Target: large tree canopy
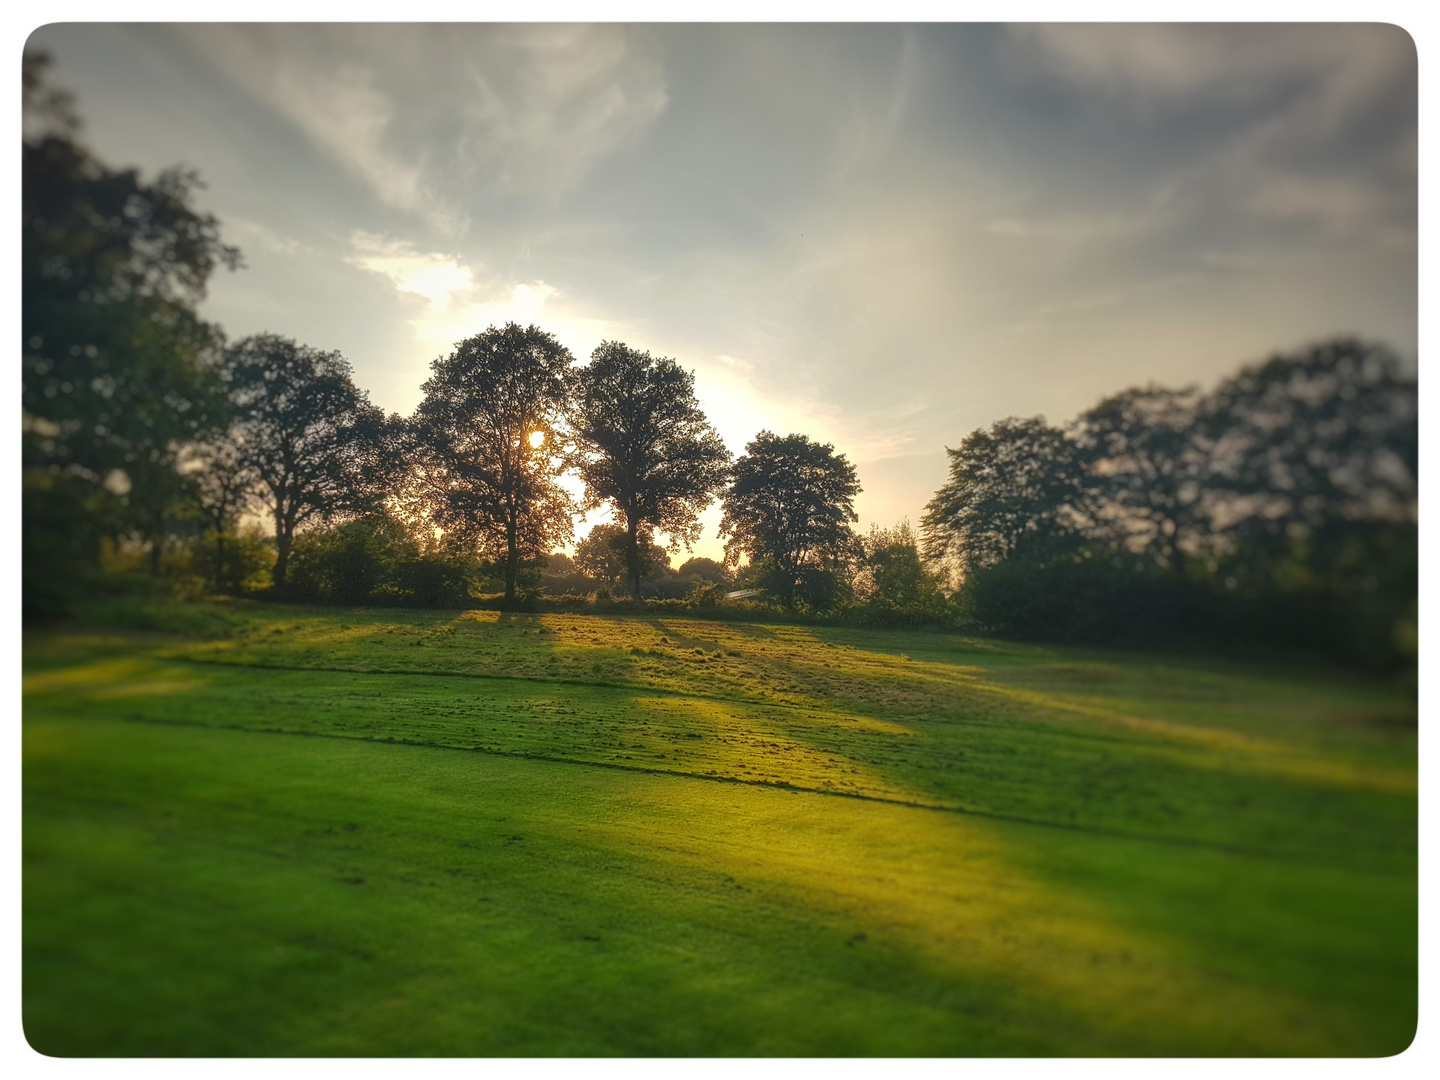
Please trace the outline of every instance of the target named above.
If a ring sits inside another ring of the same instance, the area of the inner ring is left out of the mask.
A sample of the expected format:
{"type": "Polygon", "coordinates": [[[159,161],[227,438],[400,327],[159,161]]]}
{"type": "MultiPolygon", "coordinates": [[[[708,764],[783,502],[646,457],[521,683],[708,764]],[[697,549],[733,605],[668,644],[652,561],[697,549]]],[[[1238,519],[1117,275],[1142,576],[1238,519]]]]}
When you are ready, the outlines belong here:
{"type": "Polygon", "coordinates": [[[25,134],[22,150],[22,408],[27,604],[54,592],[48,569],[59,551],[70,565],[94,561],[97,535],[139,530],[149,538],[157,559],[166,505],[181,492],[174,457],[182,442],[206,435],[225,422],[224,396],[213,368],[222,340],[219,329],[201,320],[194,310],[217,266],[238,266],[239,252],[220,241],[218,221],[191,205],[197,176],[175,168],[146,183],[135,170],[111,170],[75,140],[80,127],[68,96],[45,86],[45,57],[24,57],[25,134]]]}
{"type": "Polygon", "coordinates": [[[1071,532],[1083,516],[1085,481],[1075,444],[1060,430],[1047,426],[1041,418],[1009,419],[972,433],[955,449],[946,448],[950,459],[950,477],[928,504],[921,528],[924,556],[931,561],[948,563],[963,575],[1008,558],[1029,543],[1040,543],[1071,532]]]}
{"type": "Polygon", "coordinates": [[[210,362],[221,339],[219,329],[200,320],[194,311],[216,266],[237,266],[239,251],[220,242],[217,219],[192,208],[195,174],[173,168],[147,185],[135,170],[111,170],[71,138],[79,126],[63,96],[43,88],[44,58],[25,57],[25,100],[33,134],[24,140],[22,154],[22,257],[23,403],[32,461],[53,464],[98,483],[113,469],[128,471],[135,463],[170,453],[173,443],[209,429],[220,418],[218,386],[210,362]]]}
{"type": "Polygon", "coordinates": [[[350,365],[338,352],[323,352],[270,333],[248,337],[225,351],[224,375],[238,419],[232,432],[239,460],[258,480],[259,496],[275,522],[276,556],[273,577],[276,589],[283,589],[295,532],[304,526],[362,514],[384,500],[392,459],[384,450],[387,425],[384,415],[353,383],[350,365]]]}
{"type": "Polygon", "coordinates": [[[857,551],[857,539],[849,523],[857,520],[852,500],[861,491],[854,466],[830,444],[819,444],[798,433],[780,437],[762,430],[733,465],[733,483],[723,498],[724,513],[718,533],[725,538],[726,565],[736,566],[743,555],[765,565],[763,586],[792,608],[799,600],[819,607],[830,598],[838,572],[857,551]]]}
{"type": "Polygon", "coordinates": [[[1188,559],[1208,551],[1213,543],[1207,487],[1210,448],[1198,424],[1204,403],[1196,389],[1175,390],[1153,386],[1113,394],[1080,416],[1073,429],[1078,452],[1075,458],[1087,479],[1093,522],[1090,533],[1132,551],[1145,550],[1156,563],[1183,571],[1188,559]]]}
{"type": "Polygon", "coordinates": [[[730,455],[718,434],[711,428],[694,395],[694,377],[670,358],[656,358],[617,342],[604,342],[593,351],[590,365],[573,372],[572,422],[576,443],[575,463],[586,488],[587,510],[608,503],[613,506],[625,530],[624,556],[634,596],[638,597],[648,547],[657,529],[689,549],[700,535],[699,516],[726,484],[730,455]]]}
{"type": "Polygon", "coordinates": [[[550,333],[510,322],[460,342],[449,355],[432,362],[432,376],[423,386],[425,397],[413,418],[417,477],[429,495],[432,517],[443,528],[469,538],[486,558],[503,563],[506,600],[513,600],[521,564],[541,557],[572,536],[573,500],[554,482],[566,462],[561,443],[573,356],[550,333]]]}
{"type": "Polygon", "coordinates": [[[1415,379],[1401,376],[1399,359],[1386,348],[1345,337],[1293,353],[1276,355],[1221,382],[1205,400],[1199,428],[1211,452],[1206,480],[1233,526],[1275,532],[1293,524],[1314,530],[1336,521],[1414,521],[1416,515],[1418,448],[1418,392],[1415,379]]]}

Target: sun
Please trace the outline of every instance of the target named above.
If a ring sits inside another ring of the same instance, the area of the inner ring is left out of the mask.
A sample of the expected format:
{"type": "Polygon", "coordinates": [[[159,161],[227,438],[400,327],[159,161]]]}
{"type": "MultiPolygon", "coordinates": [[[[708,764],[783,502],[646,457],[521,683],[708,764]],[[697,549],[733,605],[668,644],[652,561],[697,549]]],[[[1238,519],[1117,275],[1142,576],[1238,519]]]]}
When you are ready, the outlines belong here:
{"type": "Polygon", "coordinates": [[[545,441],[545,433],[542,431],[534,431],[529,436],[529,442],[531,447],[537,449],[543,445],[545,441]]]}

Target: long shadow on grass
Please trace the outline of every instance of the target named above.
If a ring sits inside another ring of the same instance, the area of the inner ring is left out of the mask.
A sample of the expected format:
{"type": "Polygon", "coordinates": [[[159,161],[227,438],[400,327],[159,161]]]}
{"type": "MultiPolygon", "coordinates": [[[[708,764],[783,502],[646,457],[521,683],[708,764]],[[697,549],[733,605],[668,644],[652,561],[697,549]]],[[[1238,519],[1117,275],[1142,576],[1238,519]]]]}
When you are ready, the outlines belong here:
{"type": "MultiPolygon", "coordinates": [[[[1106,731],[1057,729],[999,716],[984,725],[884,721],[843,710],[749,704],[743,710],[686,695],[613,690],[576,683],[522,686],[513,680],[235,672],[235,683],[196,685],[193,664],[168,673],[133,670],[106,675],[115,688],[71,705],[126,718],[194,723],[201,712],[213,719],[288,730],[382,741],[411,741],[512,756],[603,765],[630,785],[718,778],[745,785],[706,786],[707,793],[763,791],[786,755],[801,754],[816,778],[860,778],[897,802],[921,802],[1048,823],[1046,830],[1003,824],[850,799],[825,804],[907,815],[894,843],[957,827],[991,839],[994,866],[1008,867],[1055,917],[1140,931],[1144,958],[1180,954],[1186,975],[1171,979],[1173,994],[1234,983],[1234,1004],[1254,994],[1285,1006],[1270,1019],[1303,1032],[1307,1007],[1338,1031],[1370,1027],[1386,1040],[1346,1045],[1390,1047],[1414,997],[1414,796],[1346,784],[1344,775],[1306,779],[1236,773],[1233,760],[1207,758],[1187,744],[1166,749],[1163,732],[1150,731],[1139,745],[1106,731]],[[1175,841],[1241,846],[1266,858],[1181,847],[1175,841]],[[679,740],[699,731],[714,769],[693,768],[697,749],[679,740]],[[1116,824],[1153,837],[1144,843],[1111,835],[1116,824]],[[490,727],[467,745],[465,738],[481,717],[490,727]],[[767,772],[746,777],[768,756],[767,772]]],[[[965,902],[942,896],[910,919],[920,940],[936,917],[963,926],[965,902]]],[[[1019,941],[1041,942],[1044,919],[1025,915],[1019,941]]],[[[1123,999],[1153,985],[1132,972],[1120,981],[1123,999]]],[[[770,868],[782,888],[795,858],[794,851],[770,868]]],[[[773,829],[755,852],[776,851],[773,829]]],[[[1003,904],[980,921],[993,928],[1003,904]]]]}
{"type": "Polygon", "coordinates": [[[1001,837],[969,820],[895,807],[561,765],[356,743],[275,740],[255,733],[38,719],[27,737],[26,1030],[47,1052],[115,1054],[853,1054],[1346,1052],[1324,1008],[1293,1030],[1283,1018],[1306,1001],[1179,965],[1155,939],[1116,925],[1083,899],[1043,885],[1011,865],[1034,831],[1001,837]]]}

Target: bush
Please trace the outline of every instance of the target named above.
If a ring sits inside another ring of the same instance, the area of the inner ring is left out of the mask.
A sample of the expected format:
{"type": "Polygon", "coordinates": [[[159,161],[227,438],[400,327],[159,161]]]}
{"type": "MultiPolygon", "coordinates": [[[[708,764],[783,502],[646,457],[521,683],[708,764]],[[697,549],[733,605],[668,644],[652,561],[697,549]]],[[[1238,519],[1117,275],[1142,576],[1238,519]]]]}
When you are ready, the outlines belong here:
{"type": "Polygon", "coordinates": [[[1136,646],[1264,649],[1273,652],[1319,652],[1341,661],[1388,668],[1414,661],[1416,632],[1415,569],[1418,560],[1414,528],[1350,527],[1331,536],[1266,545],[1257,541],[1212,564],[1192,564],[1185,575],[1145,557],[1095,543],[1033,557],[1014,557],[971,573],[953,605],[956,623],[1003,636],[1025,639],[1136,646]]]}
{"type": "Polygon", "coordinates": [[[855,591],[860,603],[853,615],[863,625],[910,626],[946,624],[953,613],[942,591],[943,576],[925,567],[918,550],[917,541],[907,519],[890,530],[874,526],[862,541],[862,558],[856,573],[855,591]]]}
{"type": "Polygon", "coordinates": [[[192,574],[201,579],[212,592],[235,596],[257,593],[269,588],[272,584],[270,572],[275,560],[274,544],[266,537],[252,531],[239,532],[207,530],[182,548],[183,554],[175,563],[175,571],[192,574]]]}
{"type": "Polygon", "coordinates": [[[438,549],[425,551],[397,520],[377,513],[329,530],[306,533],[296,537],[287,578],[287,593],[305,600],[357,605],[373,603],[403,606],[463,606],[469,602],[476,565],[438,549]]]}
{"type": "Polygon", "coordinates": [[[26,620],[62,617],[102,581],[99,552],[103,536],[114,529],[113,521],[118,515],[118,501],[107,492],[70,475],[39,469],[25,469],[22,480],[22,613],[26,620]]]}

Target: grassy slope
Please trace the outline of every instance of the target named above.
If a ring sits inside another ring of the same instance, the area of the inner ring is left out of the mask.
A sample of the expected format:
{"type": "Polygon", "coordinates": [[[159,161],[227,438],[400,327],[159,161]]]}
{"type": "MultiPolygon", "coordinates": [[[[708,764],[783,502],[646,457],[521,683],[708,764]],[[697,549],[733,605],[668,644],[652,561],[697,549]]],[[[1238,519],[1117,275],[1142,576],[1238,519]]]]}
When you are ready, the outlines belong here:
{"type": "Polygon", "coordinates": [[[1411,1038],[1416,1005],[1416,745],[1414,688],[1325,675],[989,643],[947,635],[644,619],[225,607],[162,614],[172,633],[73,632],[27,638],[25,732],[25,1024],[32,1043],[48,1053],[832,1054],[1107,1053],[1393,1053],[1411,1038]]]}

